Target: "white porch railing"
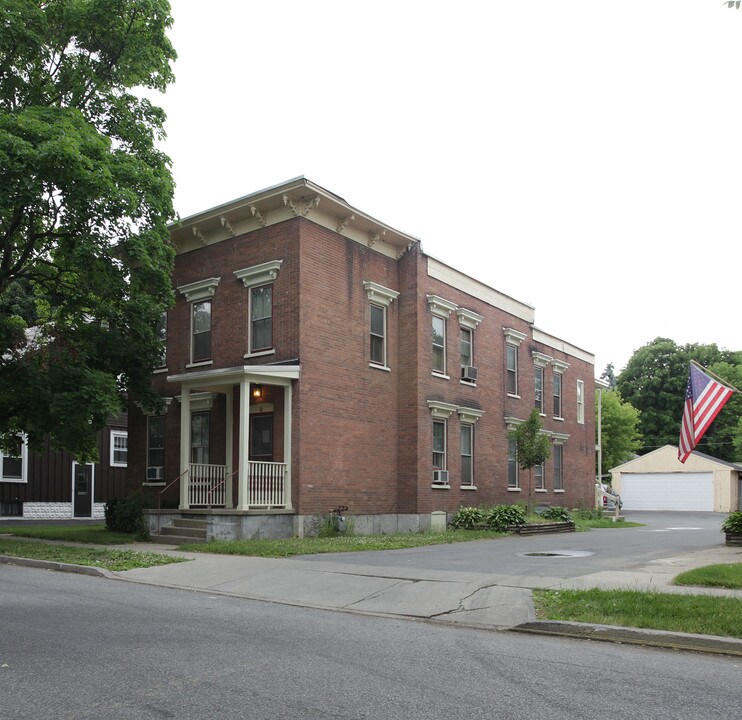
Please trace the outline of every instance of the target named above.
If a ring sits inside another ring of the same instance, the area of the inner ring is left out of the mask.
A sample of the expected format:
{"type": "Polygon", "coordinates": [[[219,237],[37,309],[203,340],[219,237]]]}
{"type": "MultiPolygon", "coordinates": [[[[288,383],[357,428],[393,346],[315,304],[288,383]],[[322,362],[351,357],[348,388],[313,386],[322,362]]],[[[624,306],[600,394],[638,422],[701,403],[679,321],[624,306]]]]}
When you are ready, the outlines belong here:
{"type": "Polygon", "coordinates": [[[248,503],[250,508],[285,508],[287,504],[285,489],[286,469],[286,463],[249,461],[249,496],[248,503]]]}
{"type": "MultiPolygon", "coordinates": [[[[248,483],[248,508],[283,508],[287,507],[286,488],[286,463],[250,461],[248,483]]],[[[227,467],[223,465],[199,464],[191,464],[189,476],[183,479],[189,483],[189,506],[226,507],[226,491],[227,467]]]]}
{"type": "Polygon", "coordinates": [[[189,506],[225,506],[225,482],[227,474],[227,467],[223,465],[199,464],[190,464],[189,491],[189,506]]]}

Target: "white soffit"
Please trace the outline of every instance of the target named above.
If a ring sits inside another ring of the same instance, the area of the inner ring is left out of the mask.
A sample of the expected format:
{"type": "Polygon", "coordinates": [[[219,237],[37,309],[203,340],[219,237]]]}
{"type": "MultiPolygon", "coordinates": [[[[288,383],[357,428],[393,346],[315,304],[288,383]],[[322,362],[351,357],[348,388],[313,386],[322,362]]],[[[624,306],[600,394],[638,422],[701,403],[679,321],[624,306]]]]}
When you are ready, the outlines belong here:
{"type": "Polygon", "coordinates": [[[531,324],[534,322],[534,308],[518,301],[454,269],[427,255],[428,276],[441,281],[487,303],[492,306],[505,311],[531,324]]]}

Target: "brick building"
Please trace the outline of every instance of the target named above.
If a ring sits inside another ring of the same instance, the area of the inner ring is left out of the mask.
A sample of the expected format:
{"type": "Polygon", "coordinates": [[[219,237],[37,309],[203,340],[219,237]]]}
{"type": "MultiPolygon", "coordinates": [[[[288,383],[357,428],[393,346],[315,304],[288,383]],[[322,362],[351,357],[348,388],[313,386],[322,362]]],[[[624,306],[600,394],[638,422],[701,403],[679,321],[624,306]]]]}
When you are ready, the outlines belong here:
{"type": "Polygon", "coordinates": [[[424,254],[419,241],[380,222],[302,177],[190,217],[172,228],[177,253],[174,275],[176,301],[166,321],[166,353],[152,380],[167,404],[162,415],[145,415],[134,403],[130,404],[128,489],[149,486],[179,508],[172,515],[199,514],[208,521],[208,537],[242,537],[302,534],[309,519],[346,505],[358,532],[425,529],[435,511],[455,512],[460,506],[518,502],[530,496],[539,503],[572,507],[593,505],[595,456],[593,355],[534,327],[534,310],[424,254]],[[519,471],[506,433],[538,406],[553,447],[551,458],[531,475],[519,471]]]}

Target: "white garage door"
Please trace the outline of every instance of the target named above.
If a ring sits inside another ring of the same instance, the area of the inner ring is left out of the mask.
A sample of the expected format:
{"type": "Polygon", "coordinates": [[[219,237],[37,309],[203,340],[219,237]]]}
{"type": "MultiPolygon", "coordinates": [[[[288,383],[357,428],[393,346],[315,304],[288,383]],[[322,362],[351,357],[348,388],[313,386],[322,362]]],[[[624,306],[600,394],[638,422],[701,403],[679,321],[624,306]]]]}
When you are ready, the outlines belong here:
{"type": "Polygon", "coordinates": [[[629,474],[623,473],[621,479],[621,496],[624,510],[713,511],[713,488],[712,473],[663,473],[629,474]]]}

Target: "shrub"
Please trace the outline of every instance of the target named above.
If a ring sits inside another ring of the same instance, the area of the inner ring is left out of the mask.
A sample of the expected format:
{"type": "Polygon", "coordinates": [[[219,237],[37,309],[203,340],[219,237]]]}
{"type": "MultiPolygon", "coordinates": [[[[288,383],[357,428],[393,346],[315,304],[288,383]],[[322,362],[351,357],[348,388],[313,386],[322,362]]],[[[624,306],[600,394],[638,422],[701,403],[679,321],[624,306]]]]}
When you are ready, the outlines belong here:
{"type": "Polygon", "coordinates": [[[721,531],[727,533],[742,533],[742,511],[735,512],[732,512],[724,521],[721,527],[721,531]]]}
{"type": "Polygon", "coordinates": [[[491,529],[501,532],[506,531],[509,525],[522,525],[526,524],[526,510],[520,505],[498,505],[489,510],[486,519],[487,524],[491,529]]]}
{"type": "Polygon", "coordinates": [[[458,529],[472,529],[475,525],[483,523],[486,515],[484,509],[473,507],[462,507],[453,516],[450,522],[451,527],[458,529]]]}
{"type": "Polygon", "coordinates": [[[542,510],[539,514],[545,519],[556,521],[563,521],[567,522],[572,521],[572,517],[570,513],[566,508],[559,506],[552,506],[542,510]]]}
{"type": "Polygon", "coordinates": [[[105,506],[105,520],[107,529],[112,531],[133,534],[139,539],[148,539],[149,533],[144,522],[143,509],[151,504],[149,496],[141,492],[135,492],[123,499],[114,499],[107,502],[105,506]]]}

